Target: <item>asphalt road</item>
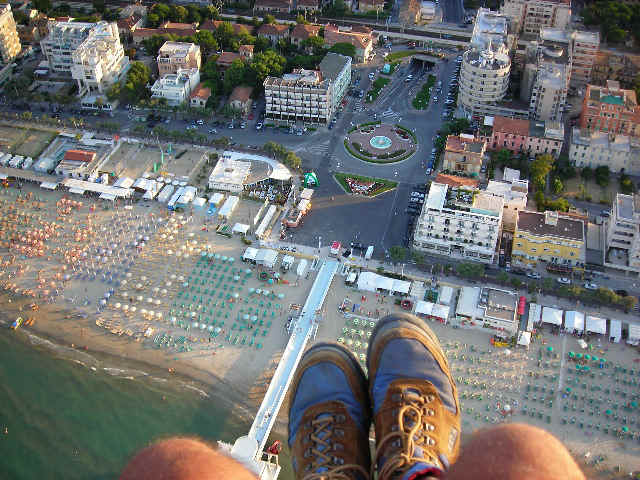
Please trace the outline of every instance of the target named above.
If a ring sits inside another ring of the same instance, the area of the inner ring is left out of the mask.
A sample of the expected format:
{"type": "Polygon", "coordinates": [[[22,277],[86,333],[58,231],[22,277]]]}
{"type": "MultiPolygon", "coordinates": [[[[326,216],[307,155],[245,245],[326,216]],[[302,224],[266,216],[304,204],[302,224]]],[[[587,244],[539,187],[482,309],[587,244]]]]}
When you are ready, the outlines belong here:
{"type": "Polygon", "coordinates": [[[443,21],[450,23],[461,23],[464,19],[464,11],[463,0],[442,0],[441,5],[443,12],[443,21]]]}

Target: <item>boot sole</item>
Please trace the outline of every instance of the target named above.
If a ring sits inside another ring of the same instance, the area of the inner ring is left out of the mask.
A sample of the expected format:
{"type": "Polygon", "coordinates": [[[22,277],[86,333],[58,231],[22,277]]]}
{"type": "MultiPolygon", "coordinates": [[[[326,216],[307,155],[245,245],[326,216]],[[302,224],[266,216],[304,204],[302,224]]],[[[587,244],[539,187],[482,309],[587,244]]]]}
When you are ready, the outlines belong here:
{"type": "MultiPolygon", "coordinates": [[[[375,345],[377,334],[389,324],[395,322],[406,322],[420,329],[430,341],[434,347],[438,349],[445,361],[447,369],[449,369],[448,360],[443,350],[437,337],[426,323],[425,321],[413,315],[401,314],[393,314],[393,316],[387,316],[376,324],[371,336],[367,352],[367,368],[370,372],[370,365],[371,353],[375,345]]],[[[449,370],[449,375],[451,378],[451,373],[449,370]]]]}
{"type": "Polygon", "coordinates": [[[343,347],[336,343],[326,342],[319,342],[306,350],[300,363],[296,370],[296,374],[293,380],[293,385],[295,385],[294,396],[297,389],[298,382],[301,377],[305,367],[305,359],[311,357],[317,351],[330,350],[343,358],[351,367],[358,380],[359,385],[363,392],[368,396],[368,385],[366,377],[361,366],[351,353],[350,353],[343,347]]]}

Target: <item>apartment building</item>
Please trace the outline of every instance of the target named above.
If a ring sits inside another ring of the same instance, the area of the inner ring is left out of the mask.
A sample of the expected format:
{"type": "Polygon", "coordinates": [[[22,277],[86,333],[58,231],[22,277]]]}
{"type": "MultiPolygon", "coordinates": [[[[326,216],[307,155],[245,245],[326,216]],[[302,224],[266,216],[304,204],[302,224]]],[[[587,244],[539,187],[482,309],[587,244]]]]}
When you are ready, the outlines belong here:
{"type": "Polygon", "coordinates": [[[166,41],[158,51],[157,60],[157,65],[160,78],[161,77],[168,74],[175,73],[180,69],[190,69],[195,68],[200,69],[201,65],[201,54],[200,47],[193,43],[166,41]]]}
{"type": "Polygon", "coordinates": [[[472,135],[462,134],[460,135],[451,135],[447,136],[446,144],[444,154],[443,169],[458,174],[464,174],[474,176],[478,176],[482,165],[483,158],[486,148],[486,141],[477,139],[472,135]]]}
{"type": "Polygon", "coordinates": [[[351,80],[351,58],[340,54],[328,53],[323,59],[319,66],[319,70],[294,69],[292,73],[286,74],[281,77],[267,77],[264,82],[266,105],[265,113],[266,117],[279,123],[292,124],[299,122],[315,124],[325,124],[330,121],[345,93],[351,80]]]}
{"type": "Polygon", "coordinates": [[[612,206],[611,215],[608,220],[606,238],[606,257],[608,265],[622,267],[633,271],[640,272],[640,195],[626,195],[618,193],[612,206]]]}
{"type": "Polygon", "coordinates": [[[513,28],[513,33],[538,36],[541,28],[547,27],[566,28],[569,23],[571,12],[571,5],[570,0],[505,0],[500,9],[500,13],[509,17],[513,28]]]}
{"type": "Polygon", "coordinates": [[[579,124],[581,128],[589,132],[596,131],[640,137],[640,108],[638,104],[635,91],[630,89],[621,89],[619,81],[607,80],[605,86],[587,85],[579,124]]]}
{"type": "Polygon", "coordinates": [[[512,264],[527,267],[535,267],[539,262],[552,263],[567,269],[567,271],[584,269],[586,251],[585,232],[585,226],[582,219],[575,218],[551,211],[543,212],[519,211],[514,235],[512,251],[512,264]]]}
{"type": "Polygon", "coordinates": [[[355,63],[365,63],[370,59],[373,49],[373,37],[370,29],[363,26],[361,30],[355,29],[358,27],[340,27],[330,24],[326,24],[324,32],[324,39],[325,47],[329,48],[338,43],[350,43],[356,48],[355,63]]]}
{"type": "Polygon", "coordinates": [[[284,13],[288,13],[292,10],[293,4],[292,0],[256,0],[253,9],[254,13],[259,12],[284,13]]]}
{"type": "Polygon", "coordinates": [[[599,32],[574,31],[571,35],[571,53],[572,57],[570,87],[578,91],[583,91],[587,84],[591,82],[591,77],[594,64],[596,60],[599,49],[600,41],[600,36],[599,32]]]}
{"type": "Polygon", "coordinates": [[[8,63],[15,59],[21,51],[22,48],[10,4],[7,3],[0,5],[0,55],[4,64],[8,63]]]}
{"type": "Polygon", "coordinates": [[[469,49],[464,52],[461,68],[458,99],[460,107],[469,115],[482,115],[490,112],[495,105],[503,100],[507,92],[511,65],[508,42],[507,17],[496,13],[484,8],[480,8],[477,14],[469,49]]]}
{"type": "Polygon", "coordinates": [[[365,13],[371,11],[378,12],[382,12],[384,9],[384,4],[385,4],[384,0],[359,0],[357,3],[358,7],[358,11],[365,13]]]}
{"type": "Polygon", "coordinates": [[[504,203],[504,197],[486,192],[480,192],[462,188],[451,188],[447,185],[433,182],[416,226],[413,243],[414,248],[432,254],[463,258],[490,264],[494,261],[501,228],[504,203]]]}
{"type": "Polygon", "coordinates": [[[300,46],[307,40],[312,37],[317,37],[322,27],[319,25],[313,25],[297,24],[293,29],[290,36],[292,44],[300,46]]]}
{"type": "Polygon", "coordinates": [[[540,121],[519,119],[497,116],[493,118],[492,131],[488,141],[488,149],[494,150],[507,149],[515,153],[528,153],[529,155],[550,154],[557,159],[562,149],[564,141],[564,127],[561,122],[553,121],[540,121]]]}
{"type": "Polygon", "coordinates": [[[176,73],[166,75],[156,80],[151,88],[152,98],[162,98],[166,99],[168,105],[175,106],[185,103],[190,96],[190,93],[196,88],[200,81],[200,74],[199,70],[195,68],[189,69],[179,69],[176,73]]]}
{"type": "Polygon", "coordinates": [[[578,167],[585,167],[596,168],[600,166],[607,166],[611,171],[624,173],[632,175],[640,175],[640,138],[598,131],[582,131],[578,128],[573,128],[569,154],[569,160],[578,167]]]}
{"type": "Polygon", "coordinates": [[[504,201],[502,224],[503,230],[513,232],[516,226],[518,216],[518,212],[526,210],[528,195],[528,180],[521,180],[519,177],[520,173],[519,171],[506,168],[505,170],[504,181],[500,181],[490,180],[486,188],[486,192],[503,197],[504,201]],[[506,170],[515,171],[517,175],[509,177],[506,170]]]}
{"type": "Polygon", "coordinates": [[[532,90],[529,108],[530,118],[537,120],[550,120],[561,121],[563,109],[565,104],[568,91],[568,85],[569,71],[566,64],[546,63],[538,66],[536,77],[532,90]]]}
{"type": "MultiPolygon", "coordinates": [[[[69,59],[71,63],[69,70],[73,79],[77,82],[79,97],[91,93],[103,93],[126,73],[129,67],[129,58],[124,55],[124,50],[120,40],[117,23],[100,22],[87,27],[81,26],[76,30],[72,27],[80,36],[84,36],[84,40],[76,45],[75,36],[68,43],[64,41],[65,35],[58,36],[56,41],[53,45],[49,39],[50,35],[61,32],[55,27],[44,42],[50,50],[50,64],[55,72],[56,66],[63,67],[56,71],[65,73],[69,59]]],[[[71,22],[61,27],[65,31],[71,22]]]]}

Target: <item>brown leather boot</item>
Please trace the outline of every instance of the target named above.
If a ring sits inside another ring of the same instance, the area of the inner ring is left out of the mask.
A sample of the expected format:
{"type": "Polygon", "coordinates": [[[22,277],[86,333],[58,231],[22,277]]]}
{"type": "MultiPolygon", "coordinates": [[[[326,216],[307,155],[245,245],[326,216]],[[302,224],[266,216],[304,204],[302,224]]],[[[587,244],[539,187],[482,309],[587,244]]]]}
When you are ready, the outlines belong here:
{"type": "Polygon", "coordinates": [[[443,351],[436,337],[424,321],[411,314],[393,314],[379,321],[371,337],[368,354],[369,391],[372,402],[376,435],[376,452],[374,464],[378,469],[379,480],[401,479],[406,480],[440,476],[456,460],[459,453],[460,427],[460,411],[456,387],[443,351]]]}
{"type": "Polygon", "coordinates": [[[360,365],[348,351],[338,344],[319,343],[307,350],[301,360],[292,384],[292,396],[289,412],[289,445],[292,451],[292,463],[296,480],[368,480],[370,469],[370,452],[368,438],[371,419],[366,379],[360,365]]]}

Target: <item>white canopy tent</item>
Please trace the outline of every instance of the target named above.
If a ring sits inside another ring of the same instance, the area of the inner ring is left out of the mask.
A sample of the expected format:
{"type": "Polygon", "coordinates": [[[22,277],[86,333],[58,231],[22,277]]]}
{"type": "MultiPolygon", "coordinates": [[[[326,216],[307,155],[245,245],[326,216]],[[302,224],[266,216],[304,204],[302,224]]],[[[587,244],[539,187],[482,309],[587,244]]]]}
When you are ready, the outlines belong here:
{"type": "Polygon", "coordinates": [[[415,313],[438,319],[446,323],[448,319],[450,311],[450,307],[448,306],[437,304],[430,302],[422,301],[418,301],[416,304],[415,313]]]}
{"type": "Polygon", "coordinates": [[[453,298],[454,291],[452,287],[447,285],[445,285],[441,287],[439,299],[438,300],[440,304],[445,305],[451,305],[453,298]]]}
{"type": "Polygon", "coordinates": [[[529,348],[529,347],[531,340],[531,332],[527,331],[521,331],[518,338],[517,344],[529,348]]]}
{"type": "Polygon", "coordinates": [[[529,311],[526,331],[532,331],[536,323],[540,321],[542,313],[542,306],[536,303],[529,303],[529,311]]]}
{"type": "Polygon", "coordinates": [[[255,264],[262,265],[268,268],[273,268],[277,260],[278,253],[274,250],[270,249],[260,249],[257,254],[255,258],[255,264]]]}
{"type": "Polygon", "coordinates": [[[236,232],[245,236],[249,229],[249,225],[240,223],[236,223],[234,226],[232,231],[235,235],[236,232]]]}
{"type": "Polygon", "coordinates": [[[57,188],[58,184],[59,183],[51,182],[42,182],[40,185],[41,188],[44,188],[50,190],[54,190],[57,188]]]}
{"type": "Polygon", "coordinates": [[[563,310],[558,309],[550,307],[544,306],[542,310],[542,322],[558,326],[562,325],[563,310]]]}
{"type": "Polygon", "coordinates": [[[247,248],[244,253],[243,252],[242,259],[243,261],[247,261],[254,262],[257,254],[259,250],[253,247],[247,247],[247,248]]]}
{"type": "Polygon", "coordinates": [[[619,343],[621,339],[622,335],[622,323],[620,320],[610,319],[610,328],[609,339],[615,343],[619,343]]]}
{"type": "Polygon", "coordinates": [[[640,325],[636,324],[629,324],[629,331],[628,336],[627,343],[632,345],[636,345],[640,344],[640,325]]]}
{"type": "Polygon", "coordinates": [[[411,284],[411,282],[394,279],[382,276],[372,272],[365,271],[360,274],[358,278],[357,287],[360,290],[375,292],[379,290],[385,290],[393,294],[399,293],[404,294],[408,294],[411,284]]]}
{"type": "Polygon", "coordinates": [[[582,312],[574,311],[566,311],[565,314],[564,329],[570,332],[577,332],[582,333],[584,330],[584,323],[585,317],[582,312]]]}
{"type": "Polygon", "coordinates": [[[598,317],[592,316],[586,316],[586,332],[589,332],[604,335],[606,334],[606,319],[598,317]]]}
{"type": "Polygon", "coordinates": [[[80,188],[70,188],[69,191],[70,193],[82,195],[85,193],[85,190],[80,188]]]}

